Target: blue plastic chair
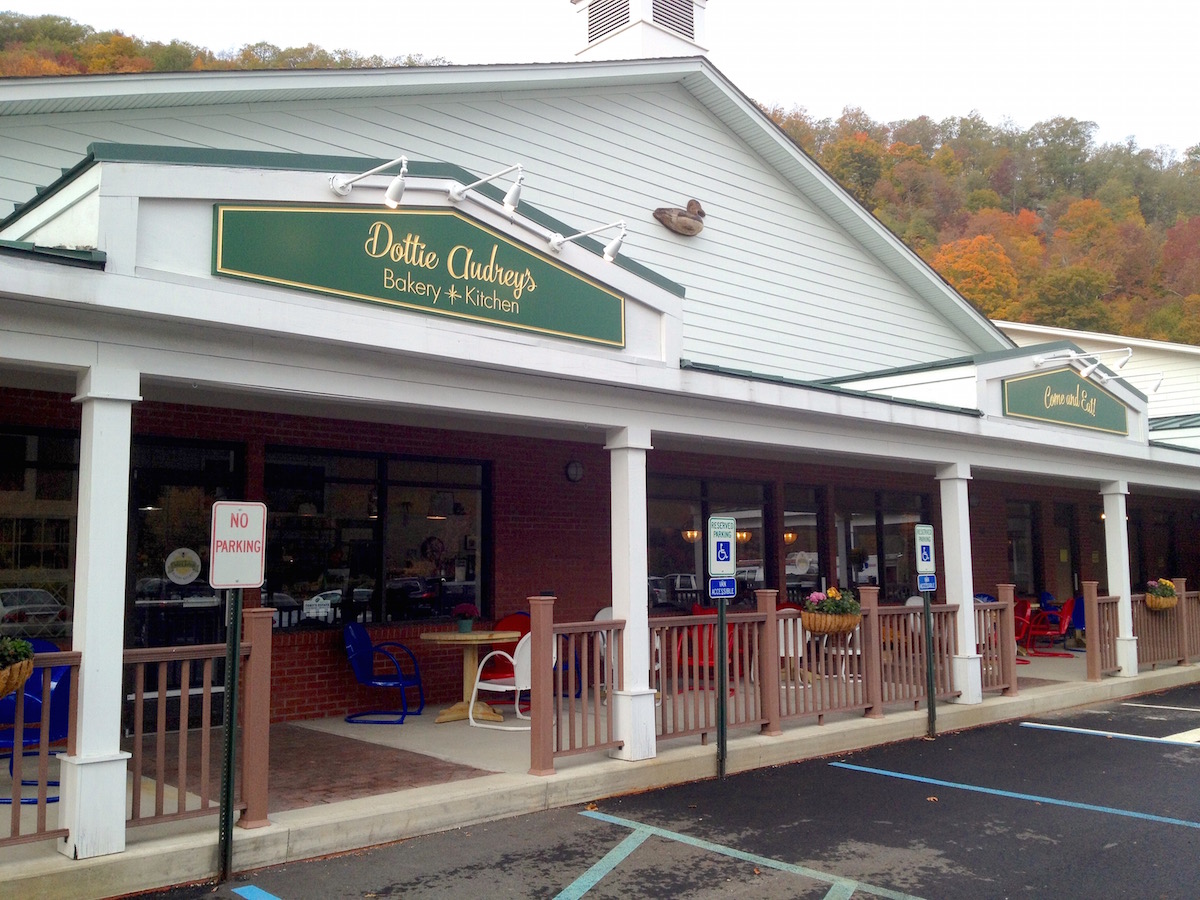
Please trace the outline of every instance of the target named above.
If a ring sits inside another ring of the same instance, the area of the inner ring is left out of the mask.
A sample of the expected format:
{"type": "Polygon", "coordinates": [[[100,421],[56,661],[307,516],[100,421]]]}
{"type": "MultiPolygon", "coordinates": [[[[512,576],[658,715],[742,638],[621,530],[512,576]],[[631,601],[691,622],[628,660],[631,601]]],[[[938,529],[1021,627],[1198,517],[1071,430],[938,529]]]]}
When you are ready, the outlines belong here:
{"type": "Polygon", "coordinates": [[[384,642],[373,645],[365,627],[359,623],[350,623],[343,628],[347,654],[356,679],[361,684],[371,687],[399,689],[401,710],[373,710],[346,715],[345,722],[359,724],[402,724],[408,715],[419,715],[423,710],[425,702],[418,664],[415,656],[409,648],[397,642],[384,642]],[[375,674],[375,655],[383,655],[391,664],[395,671],[380,675],[375,674]],[[418,691],[419,705],[414,713],[409,710],[407,694],[412,687],[418,691]],[[407,657],[402,665],[401,657],[407,657]]]}
{"type": "MultiPolygon", "coordinates": [[[[47,728],[47,745],[65,741],[68,735],[71,680],[71,667],[64,665],[46,669],[42,667],[35,668],[23,688],[24,700],[22,742],[23,756],[36,756],[40,751],[23,748],[36,747],[41,743],[42,698],[45,677],[50,677],[50,707],[47,728]]],[[[10,777],[14,771],[16,690],[0,699],[0,751],[8,758],[10,777]]],[[[39,639],[29,639],[35,654],[56,652],[60,649],[53,643],[39,639]]],[[[22,805],[37,804],[37,797],[20,799],[22,805]]],[[[26,786],[38,786],[38,780],[23,779],[21,783],[26,786]]],[[[0,805],[12,805],[11,797],[0,797],[0,805]]],[[[47,802],[58,802],[59,796],[47,796],[47,802]]],[[[58,787],[59,781],[47,781],[47,786],[58,787]]]]}

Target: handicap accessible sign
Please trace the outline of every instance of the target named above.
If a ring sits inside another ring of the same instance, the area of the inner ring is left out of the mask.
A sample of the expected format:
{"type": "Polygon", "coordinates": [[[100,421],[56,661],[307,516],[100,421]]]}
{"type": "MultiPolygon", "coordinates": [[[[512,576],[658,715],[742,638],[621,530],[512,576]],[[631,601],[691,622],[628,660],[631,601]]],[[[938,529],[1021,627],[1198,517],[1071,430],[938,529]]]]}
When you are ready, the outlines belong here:
{"type": "Polygon", "coordinates": [[[736,574],[736,535],[737,523],[734,517],[709,517],[708,528],[709,575],[714,578],[731,577],[736,574]]]}

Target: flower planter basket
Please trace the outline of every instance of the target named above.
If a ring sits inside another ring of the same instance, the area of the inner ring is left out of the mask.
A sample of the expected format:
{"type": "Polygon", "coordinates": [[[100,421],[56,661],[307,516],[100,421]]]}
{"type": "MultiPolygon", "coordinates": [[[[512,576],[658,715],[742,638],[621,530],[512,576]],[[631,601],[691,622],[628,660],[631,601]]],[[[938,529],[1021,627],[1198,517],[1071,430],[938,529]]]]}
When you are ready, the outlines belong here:
{"type": "Polygon", "coordinates": [[[861,620],[861,614],[849,613],[845,614],[825,613],[806,610],[801,610],[800,615],[804,628],[814,634],[832,635],[841,634],[848,634],[857,628],[861,620]]]}
{"type": "Polygon", "coordinates": [[[32,673],[33,667],[33,659],[26,659],[0,670],[0,697],[4,697],[22,687],[32,673]]]}
{"type": "Polygon", "coordinates": [[[1149,593],[1145,595],[1145,604],[1149,609],[1158,611],[1165,610],[1175,607],[1178,601],[1177,595],[1163,596],[1149,593]]]}

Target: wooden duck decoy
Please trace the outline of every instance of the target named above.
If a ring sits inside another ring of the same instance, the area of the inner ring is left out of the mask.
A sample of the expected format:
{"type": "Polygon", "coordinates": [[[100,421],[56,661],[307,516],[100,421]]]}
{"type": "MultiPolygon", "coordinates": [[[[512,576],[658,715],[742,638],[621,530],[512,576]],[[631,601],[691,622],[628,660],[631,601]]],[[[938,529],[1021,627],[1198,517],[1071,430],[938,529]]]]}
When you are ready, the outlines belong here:
{"type": "Polygon", "coordinates": [[[656,209],[653,213],[654,218],[667,228],[675,233],[687,236],[694,236],[702,230],[705,213],[698,200],[693,199],[688,201],[686,209],[666,207],[656,209]]]}

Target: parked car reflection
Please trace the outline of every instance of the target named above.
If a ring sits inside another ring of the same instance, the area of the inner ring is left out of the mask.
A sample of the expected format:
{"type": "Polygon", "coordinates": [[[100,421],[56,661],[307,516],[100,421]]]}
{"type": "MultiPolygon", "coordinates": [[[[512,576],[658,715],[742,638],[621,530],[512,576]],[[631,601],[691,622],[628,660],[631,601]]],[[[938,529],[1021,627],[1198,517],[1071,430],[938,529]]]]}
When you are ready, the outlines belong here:
{"type": "Polygon", "coordinates": [[[25,638],[30,637],[61,637],[70,633],[71,623],[71,608],[60,598],[45,589],[23,587],[0,589],[0,634],[25,638]]]}
{"type": "Polygon", "coordinates": [[[428,618],[444,613],[439,582],[416,576],[404,576],[389,579],[386,584],[385,595],[385,616],[386,620],[428,618]]]}

